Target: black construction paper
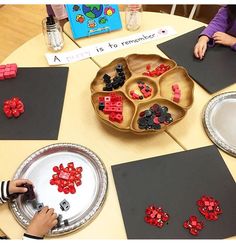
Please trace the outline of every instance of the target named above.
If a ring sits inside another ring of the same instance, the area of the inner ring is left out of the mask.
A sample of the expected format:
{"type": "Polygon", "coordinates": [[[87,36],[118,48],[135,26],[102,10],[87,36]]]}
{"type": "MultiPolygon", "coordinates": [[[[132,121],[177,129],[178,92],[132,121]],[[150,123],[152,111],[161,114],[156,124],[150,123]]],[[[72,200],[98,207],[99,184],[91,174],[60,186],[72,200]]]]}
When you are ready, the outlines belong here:
{"type": "Polygon", "coordinates": [[[68,68],[64,67],[55,67],[53,68],[46,67],[42,68],[18,68],[17,74],[16,78],[3,80],[0,81],[0,105],[1,109],[0,114],[0,140],[53,140],[57,139],[59,130],[62,111],[67,80],[68,68]],[[19,97],[25,105],[25,111],[18,119],[12,118],[10,119],[6,118],[2,109],[4,101],[13,97],[19,97]]]}
{"type": "Polygon", "coordinates": [[[197,29],[180,36],[171,40],[158,45],[156,46],[160,49],[170,58],[176,61],[178,65],[185,67],[194,80],[206,90],[210,93],[214,93],[236,82],[236,71],[235,67],[236,61],[236,52],[231,49],[230,47],[226,47],[221,45],[216,45],[212,48],[208,48],[205,55],[204,59],[200,60],[194,57],[193,51],[199,35],[205,27],[201,27],[197,29]]]}
{"type": "Polygon", "coordinates": [[[112,166],[112,170],[123,218],[127,236],[130,239],[159,239],[206,238],[217,239],[230,237],[236,235],[236,184],[215,145],[201,148],[137,161],[112,166]],[[203,195],[211,196],[219,201],[223,212],[217,221],[208,221],[200,213],[197,208],[196,202],[203,195]],[[167,224],[162,229],[149,225],[144,220],[145,210],[151,203],[161,207],[171,216],[167,224]],[[188,230],[183,228],[183,224],[191,215],[195,215],[205,224],[205,228],[201,231],[197,237],[191,235],[188,230]]]}

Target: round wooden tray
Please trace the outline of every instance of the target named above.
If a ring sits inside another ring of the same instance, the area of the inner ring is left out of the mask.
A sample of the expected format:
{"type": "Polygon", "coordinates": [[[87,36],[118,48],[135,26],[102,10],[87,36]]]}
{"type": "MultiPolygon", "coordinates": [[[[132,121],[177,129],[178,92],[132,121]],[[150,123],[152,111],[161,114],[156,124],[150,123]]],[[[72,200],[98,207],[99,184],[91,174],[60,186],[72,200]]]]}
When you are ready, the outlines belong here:
{"type": "Polygon", "coordinates": [[[164,58],[158,55],[150,54],[132,54],[126,57],[121,57],[114,60],[109,64],[99,70],[90,87],[92,93],[91,98],[94,109],[99,118],[105,123],[116,129],[128,132],[132,132],[140,134],[153,133],[161,132],[165,130],[173,124],[181,120],[186,115],[187,111],[191,106],[193,102],[193,97],[194,83],[188,74],[185,68],[177,66],[175,61],[164,58]],[[157,130],[151,129],[140,129],[138,123],[139,113],[150,108],[154,103],[156,103],[162,106],[167,106],[169,110],[167,111],[172,114],[173,122],[167,125],[162,124],[161,129],[157,130]],[[103,113],[103,111],[99,110],[99,96],[108,96],[111,92],[115,92],[123,98],[123,121],[120,123],[110,121],[108,115],[103,113]],[[104,74],[108,74],[111,78],[115,77],[116,73],[115,69],[118,64],[122,64],[126,79],[124,85],[112,91],[103,91],[103,87],[105,86],[103,79],[104,74]],[[134,100],[130,95],[130,91],[134,89],[138,81],[142,81],[152,88],[152,94],[150,97],[139,100],[134,100]],[[151,77],[143,75],[149,63],[153,69],[161,64],[169,65],[170,69],[158,77],[151,77]],[[181,90],[181,98],[178,104],[172,100],[173,96],[172,85],[177,83],[181,90]]]}

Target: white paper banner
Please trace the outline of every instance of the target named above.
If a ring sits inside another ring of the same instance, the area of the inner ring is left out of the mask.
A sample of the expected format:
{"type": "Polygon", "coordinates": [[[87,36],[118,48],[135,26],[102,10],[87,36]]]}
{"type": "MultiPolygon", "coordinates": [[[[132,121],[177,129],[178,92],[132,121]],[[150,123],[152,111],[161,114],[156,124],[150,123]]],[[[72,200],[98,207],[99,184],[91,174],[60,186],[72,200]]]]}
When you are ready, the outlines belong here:
{"type": "Polygon", "coordinates": [[[49,65],[59,65],[66,64],[82,60],[91,57],[118,50],[119,49],[127,48],[132,46],[137,45],[169,36],[177,34],[173,27],[165,26],[166,27],[159,28],[144,32],[128,36],[121,38],[115,39],[111,41],[100,43],[82,48],[77,49],[72,51],[60,53],[46,53],[45,55],[49,65]]]}

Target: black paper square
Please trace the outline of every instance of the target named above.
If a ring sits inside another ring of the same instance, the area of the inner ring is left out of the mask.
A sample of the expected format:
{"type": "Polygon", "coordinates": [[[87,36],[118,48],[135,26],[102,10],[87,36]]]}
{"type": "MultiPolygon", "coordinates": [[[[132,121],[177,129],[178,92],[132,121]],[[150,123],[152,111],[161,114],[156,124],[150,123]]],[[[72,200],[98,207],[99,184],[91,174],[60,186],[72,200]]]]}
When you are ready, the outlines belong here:
{"type": "Polygon", "coordinates": [[[163,239],[202,238],[227,238],[236,235],[236,184],[215,145],[201,148],[137,161],[112,166],[112,169],[119,200],[127,236],[130,239],[154,239],[159,238],[163,239]],[[217,221],[207,221],[200,213],[197,208],[196,202],[203,195],[207,195],[212,196],[220,202],[223,212],[217,221]],[[151,204],[155,204],[162,207],[170,216],[168,224],[161,229],[148,224],[144,221],[145,209],[151,204]],[[196,215],[199,219],[205,223],[205,228],[200,233],[198,237],[192,236],[183,226],[184,221],[188,219],[192,215],[196,215]]]}
{"type": "Polygon", "coordinates": [[[176,61],[178,65],[185,67],[194,80],[205,89],[210,93],[214,93],[236,82],[236,71],[235,67],[236,61],[236,52],[229,47],[218,45],[212,48],[208,48],[203,60],[196,59],[193,54],[194,47],[197,41],[199,35],[205,27],[201,27],[197,29],[180,36],[169,41],[162,43],[156,46],[160,49],[170,58],[176,61]]]}
{"type": "Polygon", "coordinates": [[[63,107],[68,71],[67,67],[41,67],[39,68],[18,68],[17,77],[12,79],[8,79],[0,81],[0,105],[1,109],[0,116],[0,140],[53,140],[57,139],[60,125],[61,115],[63,107]],[[4,101],[13,97],[17,97],[21,98],[25,106],[25,112],[18,119],[12,118],[10,119],[6,118],[2,109],[4,101]]]}

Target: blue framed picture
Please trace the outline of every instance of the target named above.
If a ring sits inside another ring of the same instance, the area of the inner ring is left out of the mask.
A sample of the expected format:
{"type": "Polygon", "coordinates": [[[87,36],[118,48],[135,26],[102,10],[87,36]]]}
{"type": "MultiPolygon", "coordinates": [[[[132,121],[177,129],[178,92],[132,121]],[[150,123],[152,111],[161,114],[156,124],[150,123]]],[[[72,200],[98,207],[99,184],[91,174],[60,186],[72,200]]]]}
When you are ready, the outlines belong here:
{"type": "Polygon", "coordinates": [[[118,5],[106,4],[82,4],[78,5],[72,4],[67,4],[66,7],[71,28],[74,39],[77,39],[82,37],[86,37],[98,34],[105,33],[115,30],[121,29],[122,27],[118,5]]]}

